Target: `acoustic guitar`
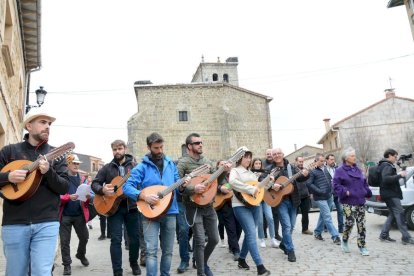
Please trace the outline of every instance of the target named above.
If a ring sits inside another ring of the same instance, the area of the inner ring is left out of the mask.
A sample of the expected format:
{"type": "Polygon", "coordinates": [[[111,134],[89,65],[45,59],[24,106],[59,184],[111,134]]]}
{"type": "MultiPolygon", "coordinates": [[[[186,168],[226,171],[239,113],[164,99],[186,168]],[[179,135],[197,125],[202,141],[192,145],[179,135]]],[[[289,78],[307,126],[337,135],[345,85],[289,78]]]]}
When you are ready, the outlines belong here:
{"type": "Polygon", "coordinates": [[[130,176],[130,171],[123,177],[117,176],[112,180],[110,184],[112,184],[114,188],[114,195],[103,195],[95,194],[94,201],[93,199],[93,204],[96,210],[100,215],[109,216],[115,214],[118,209],[119,205],[122,200],[127,197],[123,194],[122,186],[130,176]]]}
{"type": "MultiPolygon", "coordinates": [[[[216,195],[217,191],[217,179],[224,171],[225,167],[222,165],[212,174],[208,174],[199,176],[192,178],[191,182],[190,184],[194,186],[199,184],[203,184],[206,189],[202,194],[194,193],[191,197],[191,201],[195,203],[198,206],[202,207],[207,205],[212,202],[212,201],[216,195]]],[[[230,162],[233,163],[237,162],[245,153],[248,149],[245,147],[240,147],[237,151],[230,159],[226,161],[226,163],[230,162]]]]}
{"type": "Polygon", "coordinates": [[[225,194],[221,193],[217,193],[215,197],[213,202],[213,206],[216,211],[220,210],[224,205],[226,202],[231,201],[232,198],[234,193],[233,192],[233,191],[228,192],[230,193],[225,194]]]}
{"type": "Polygon", "coordinates": [[[29,160],[16,160],[8,164],[2,168],[1,172],[5,173],[17,170],[27,170],[27,174],[25,180],[20,183],[8,183],[4,186],[0,188],[0,190],[4,197],[10,200],[24,201],[30,198],[37,190],[39,186],[43,176],[38,168],[41,159],[46,159],[50,162],[53,160],[58,160],[62,158],[66,155],[72,152],[76,145],[72,142],[69,142],[61,146],[53,149],[44,156],[40,156],[37,160],[33,162],[29,160]]]}
{"type": "Polygon", "coordinates": [[[208,173],[210,171],[210,167],[207,163],[193,170],[190,174],[185,176],[172,185],[168,186],[159,185],[149,186],[143,189],[141,192],[143,195],[154,194],[158,195],[159,201],[154,205],[148,203],[141,199],[137,201],[137,206],[140,212],[148,219],[152,220],[156,220],[161,217],[167,212],[171,205],[173,200],[174,195],[173,191],[182,185],[188,177],[192,178],[196,176],[208,173]]]}
{"type": "MultiPolygon", "coordinates": [[[[275,183],[279,184],[282,186],[280,190],[276,191],[272,189],[267,189],[265,190],[264,199],[265,202],[272,207],[276,207],[281,203],[284,198],[292,193],[294,189],[292,182],[302,175],[302,170],[299,171],[299,172],[292,176],[293,177],[288,178],[284,176],[280,176],[276,179],[275,183]]],[[[314,162],[307,167],[308,172],[309,171],[310,171],[314,168],[315,164],[314,162]]]]}
{"type": "Polygon", "coordinates": [[[243,192],[235,192],[236,196],[245,206],[250,207],[257,206],[260,204],[264,197],[265,189],[267,189],[270,183],[270,177],[280,171],[280,167],[275,167],[261,182],[255,181],[251,181],[245,182],[245,184],[257,187],[258,191],[255,195],[253,195],[243,192]]]}

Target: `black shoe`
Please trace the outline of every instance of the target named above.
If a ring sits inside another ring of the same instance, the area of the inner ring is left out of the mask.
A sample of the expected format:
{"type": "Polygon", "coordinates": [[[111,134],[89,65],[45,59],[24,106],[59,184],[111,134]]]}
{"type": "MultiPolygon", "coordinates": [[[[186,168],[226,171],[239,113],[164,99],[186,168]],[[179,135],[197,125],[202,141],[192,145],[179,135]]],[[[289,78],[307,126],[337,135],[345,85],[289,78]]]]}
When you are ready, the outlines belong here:
{"type": "Polygon", "coordinates": [[[121,271],[119,271],[115,272],[114,270],[114,276],[123,276],[123,272],[121,271]]]}
{"type": "Polygon", "coordinates": [[[406,245],[409,244],[414,244],[414,239],[410,237],[411,238],[406,239],[402,239],[402,244],[406,245]]]}
{"type": "Polygon", "coordinates": [[[286,248],[283,243],[280,243],[279,246],[279,248],[283,251],[285,255],[288,255],[288,253],[286,249],[286,248]]]}
{"type": "Polygon", "coordinates": [[[381,236],[380,235],[379,239],[384,242],[396,242],[396,240],[391,238],[388,236],[385,237],[381,236]]]}
{"type": "Polygon", "coordinates": [[[140,256],[140,265],[145,267],[146,265],[146,256],[142,254],[140,256]]]}
{"type": "Polygon", "coordinates": [[[189,266],[189,263],[187,262],[181,261],[179,267],[177,269],[177,273],[180,274],[181,274],[188,270],[189,266]]]}
{"type": "Polygon", "coordinates": [[[282,238],[278,233],[275,237],[276,240],[281,241],[282,239],[282,238]]]}
{"type": "Polygon", "coordinates": [[[296,257],[294,251],[292,251],[288,253],[288,261],[291,262],[296,262],[296,257]]]}
{"type": "Polygon", "coordinates": [[[81,256],[77,254],[74,256],[81,261],[82,265],[87,266],[89,265],[89,261],[88,260],[85,256],[81,256]]]}
{"type": "Polygon", "coordinates": [[[257,267],[257,275],[270,275],[270,271],[269,271],[265,268],[263,264],[258,266],[257,267]]]}
{"type": "Polygon", "coordinates": [[[334,244],[339,245],[341,244],[341,240],[340,240],[339,236],[338,236],[334,238],[333,241],[334,244]]]}
{"type": "Polygon", "coordinates": [[[246,263],[245,259],[243,259],[239,258],[238,261],[238,267],[245,270],[249,270],[250,268],[248,264],[246,263]]]}
{"type": "Polygon", "coordinates": [[[105,240],[106,239],[105,235],[100,235],[98,238],[98,240],[105,240]]]}
{"type": "Polygon", "coordinates": [[[107,238],[111,239],[109,238],[111,238],[111,234],[107,234],[107,238]]]}
{"type": "Polygon", "coordinates": [[[69,265],[65,265],[64,268],[63,275],[71,275],[71,266],[69,265]]]}
{"type": "Polygon", "coordinates": [[[324,238],[320,235],[314,235],[314,238],[321,241],[324,241],[324,238]]]}
{"type": "Polygon", "coordinates": [[[132,274],[135,275],[141,275],[141,270],[138,264],[131,264],[132,274]]]}

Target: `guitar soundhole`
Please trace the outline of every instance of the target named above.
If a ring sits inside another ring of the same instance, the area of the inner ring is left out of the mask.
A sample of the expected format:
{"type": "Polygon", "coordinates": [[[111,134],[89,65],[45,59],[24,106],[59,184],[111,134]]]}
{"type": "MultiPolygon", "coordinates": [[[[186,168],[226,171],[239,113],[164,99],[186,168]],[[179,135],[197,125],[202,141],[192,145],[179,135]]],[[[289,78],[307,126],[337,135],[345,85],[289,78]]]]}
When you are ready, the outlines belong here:
{"type": "Polygon", "coordinates": [[[118,186],[116,184],[114,187],[114,192],[116,193],[118,189],[118,186]]]}

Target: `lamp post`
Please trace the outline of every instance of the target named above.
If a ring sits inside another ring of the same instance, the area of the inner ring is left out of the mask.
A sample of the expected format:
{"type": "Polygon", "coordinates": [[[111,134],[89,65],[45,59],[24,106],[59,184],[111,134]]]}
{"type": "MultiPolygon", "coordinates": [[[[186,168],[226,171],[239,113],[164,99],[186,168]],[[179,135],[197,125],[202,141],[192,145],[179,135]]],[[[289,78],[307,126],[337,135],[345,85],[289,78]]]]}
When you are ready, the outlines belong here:
{"type": "Polygon", "coordinates": [[[43,86],[40,86],[35,92],[36,96],[36,99],[37,105],[31,105],[27,104],[26,107],[26,113],[28,113],[32,107],[39,107],[43,105],[45,97],[47,93],[48,92],[43,89],[43,86]]]}

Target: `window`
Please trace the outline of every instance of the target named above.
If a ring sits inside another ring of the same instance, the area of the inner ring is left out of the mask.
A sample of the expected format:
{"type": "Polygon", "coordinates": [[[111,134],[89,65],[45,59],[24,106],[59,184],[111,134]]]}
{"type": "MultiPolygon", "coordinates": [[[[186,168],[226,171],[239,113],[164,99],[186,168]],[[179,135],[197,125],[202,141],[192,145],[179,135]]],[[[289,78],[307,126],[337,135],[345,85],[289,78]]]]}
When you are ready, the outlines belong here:
{"type": "Polygon", "coordinates": [[[213,74],[213,81],[218,81],[218,76],[215,72],[215,74],[213,74]]]}
{"type": "Polygon", "coordinates": [[[188,121],[188,116],[187,111],[179,111],[179,121],[188,121]]]}
{"type": "Polygon", "coordinates": [[[223,82],[224,82],[228,83],[229,81],[229,79],[228,74],[223,74],[223,82]]]}

